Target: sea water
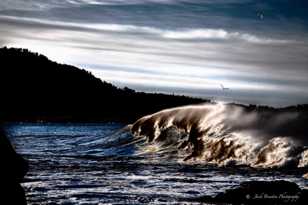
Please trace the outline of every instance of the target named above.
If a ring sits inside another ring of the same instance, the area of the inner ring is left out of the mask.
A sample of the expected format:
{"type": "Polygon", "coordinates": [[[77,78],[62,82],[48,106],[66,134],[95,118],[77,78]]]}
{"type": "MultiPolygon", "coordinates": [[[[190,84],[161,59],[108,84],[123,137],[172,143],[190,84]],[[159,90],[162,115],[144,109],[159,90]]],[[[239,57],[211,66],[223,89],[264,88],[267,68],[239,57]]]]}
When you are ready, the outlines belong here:
{"type": "Polygon", "coordinates": [[[278,170],[274,169],[258,170],[243,166],[231,167],[221,167],[199,163],[188,163],[182,162],[169,155],[165,155],[158,152],[144,152],[142,147],[145,142],[137,142],[132,134],[127,131],[121,131],[125,124],[113,123],[62,124],[56,123],[10,123],[6,127],[9,137],[17,152],[29,161],[30,169],[22,184],[26,192],[28,204],[151,204],[184,203],[193,198],[204,195],[214,195],[225,190],[236,186],[245,181],[258,180],[287,180],[298,183],[302,188],[308,185],[296,170],[278,170]]]}

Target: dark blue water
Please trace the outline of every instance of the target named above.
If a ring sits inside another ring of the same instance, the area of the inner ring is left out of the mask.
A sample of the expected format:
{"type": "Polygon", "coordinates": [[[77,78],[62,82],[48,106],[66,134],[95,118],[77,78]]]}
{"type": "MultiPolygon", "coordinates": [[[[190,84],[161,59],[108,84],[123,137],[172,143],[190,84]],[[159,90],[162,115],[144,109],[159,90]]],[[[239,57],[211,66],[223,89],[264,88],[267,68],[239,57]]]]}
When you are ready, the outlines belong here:
{"type": "Polygon", "coordinates": [[[113,123],[97,124],[57,124],[41,123],[35,124],[22,123],[7,125],[7,130],[17,151],[30,161],[30,170],[23,183],[29,204],[151,204],[184,203],[187,199],[207,194],[212,195],[235,186],[244,181],[255,180],[268,180],[283,179],[293,181],[302,186],[307,186],[307,182],[302,179],[300,174],[291,171],[287,172],[270,170],[257,171],[246,167],[228,168],[219,168],[202,164],[187,164],[180,162],[172,156],[145,149],[145,142],[141,139],[137,142],[131,134],[125,131],[119,131],[126,125],[113,123]]]}

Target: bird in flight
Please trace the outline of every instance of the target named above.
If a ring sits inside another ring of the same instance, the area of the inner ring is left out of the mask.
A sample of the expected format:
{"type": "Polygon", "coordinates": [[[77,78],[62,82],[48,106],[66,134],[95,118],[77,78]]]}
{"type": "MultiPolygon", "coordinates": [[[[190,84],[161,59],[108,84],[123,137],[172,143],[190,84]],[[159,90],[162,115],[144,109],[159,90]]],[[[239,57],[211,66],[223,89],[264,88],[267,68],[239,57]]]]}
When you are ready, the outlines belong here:
{"type": "Polygon", "coordinates": [[[227,91],[231,89],[223,86],[225,85],[221,84],[220,85],[223,91],[227,91]]]}

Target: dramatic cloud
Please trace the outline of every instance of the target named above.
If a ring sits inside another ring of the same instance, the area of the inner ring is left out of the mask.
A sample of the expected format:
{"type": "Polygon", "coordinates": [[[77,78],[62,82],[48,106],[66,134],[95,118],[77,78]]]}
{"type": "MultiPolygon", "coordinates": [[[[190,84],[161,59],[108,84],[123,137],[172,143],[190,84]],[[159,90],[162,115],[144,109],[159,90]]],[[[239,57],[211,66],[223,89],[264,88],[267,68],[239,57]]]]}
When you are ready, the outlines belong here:
{"type": "Polygon", "coordinates": [[[151,27],[137,26],[132,25],[110,24],[103,24],[75,23],[55,21],[45,20],[41,20],[30,18],[22,18],[6,16],[0,16],[3,21],[10,21],[13,23],[21,22],[25,24],[35,24],[44,26],[55,27],[53,28],[59,27],[64,29],[87,30],[104,31],[119,32],[137,34],[143,34],[156,35],[163,38],[171,39],[194,40],[204,39],[213,40],[230,40],[230,39],[246,41],[252,43],[268,44],[293,43],[289,41],[281,39],[261,38],[251,34],[245,33],[233,32],[229,32],[225,30],[221,29],[194,29],[176,30],[176,31],[160,29],[151,27]]]}
{"type": "Polygon", "coordinates": [[[179,93],[235,101],[276,105],[287,105],[299,103],[308,103],[308,60],[307,15],[303,13],[300,6],[295,6],[296,13],[292,10],[288,13],[285,6],[294,7],[293,3],[267,4],[260,4],[253,1],[208,1],[160,0],[144,1],[140,0],[132,1],[113,0],[107,1],[73,0],[61,1],[57,0],[49,1],[38,0],[26,1],[13,1],[0,1],[0,45],[5,46],[24,47],[44,54],[54,60],[79,66],[89,70],[102,79],[112,82],[120,86],[130,86],[139,90],[179,93]],[[220,87],[220,83],[231,88],[231,92],[223,92],[220,87]]]}

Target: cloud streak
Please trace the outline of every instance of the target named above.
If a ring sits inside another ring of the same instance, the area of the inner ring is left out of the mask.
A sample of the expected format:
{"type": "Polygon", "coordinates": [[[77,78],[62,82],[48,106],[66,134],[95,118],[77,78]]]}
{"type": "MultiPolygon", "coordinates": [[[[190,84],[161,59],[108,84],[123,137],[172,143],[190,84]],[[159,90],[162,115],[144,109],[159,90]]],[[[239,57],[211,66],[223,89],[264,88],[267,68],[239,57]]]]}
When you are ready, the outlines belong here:
{"type": "MultiPolygon", "coordinates": [[[[73,6],[96,5],[130,5],[147,4],[151,3],[152,4],[171,4],[194,3],[198,3],[198,0],[128,0],[130,1],[124,0],[47,0],[49,1],[43,0],[2,0],[0,4],[1,5],[0,10],[45,10],[53,8],[68,8],[73,6]]],[[[230,4],[242,2],[242,3],[245,1],[233,0],[218,0],[214,3],[219,4],[230,4]]],[[[213,2],[206,0],[201,1],[206,4],[213,4],[213,2]]],[[[251,2],[248,0],[246,0],[246,2],[251,2]]]]}
{"type": "Polygon", "coordinates": [[[240,40],[245,41],[251,43],[270,44],[271,43],[275,44],[284,43],[290,43],[290,41],[286,40],[279,39],[263,38],[247,33],[234,32],[230,32],[223,29],[192,29],[194,30],[174,31],[166,31],[161,33],[162,37],[166,38],[175,39],[192,40],[196,39],[223,40],[231,40],[229,39],[240,40]]]}
{"type": "Polygon", "coordinates": [[[123,33],[136,34],[145,34],[163,38],[167,39],[188,40],[198,40],[202,39],[209,40],[236,40],[245,41],[250,43],[269,44],[279,44],[292,43],[292,41],[281,39],[264,38],[253,35],[248,33],[232,32],[222,29],[205,29],[207,28],[176,30],[169,30],[161,29],[153,27],[149,27],[129,25],[117,24],[96,24],[80,23],[64,22],[45,20],[36,19],[30,18],[25,18],[6,16],[0,16],[0,19],[31,24],[41,24],[45,26],[56,27],[60,27],[64,29],[75,29],[79,30],[84,29],[99,31],[103,31],[123,33]]]}

